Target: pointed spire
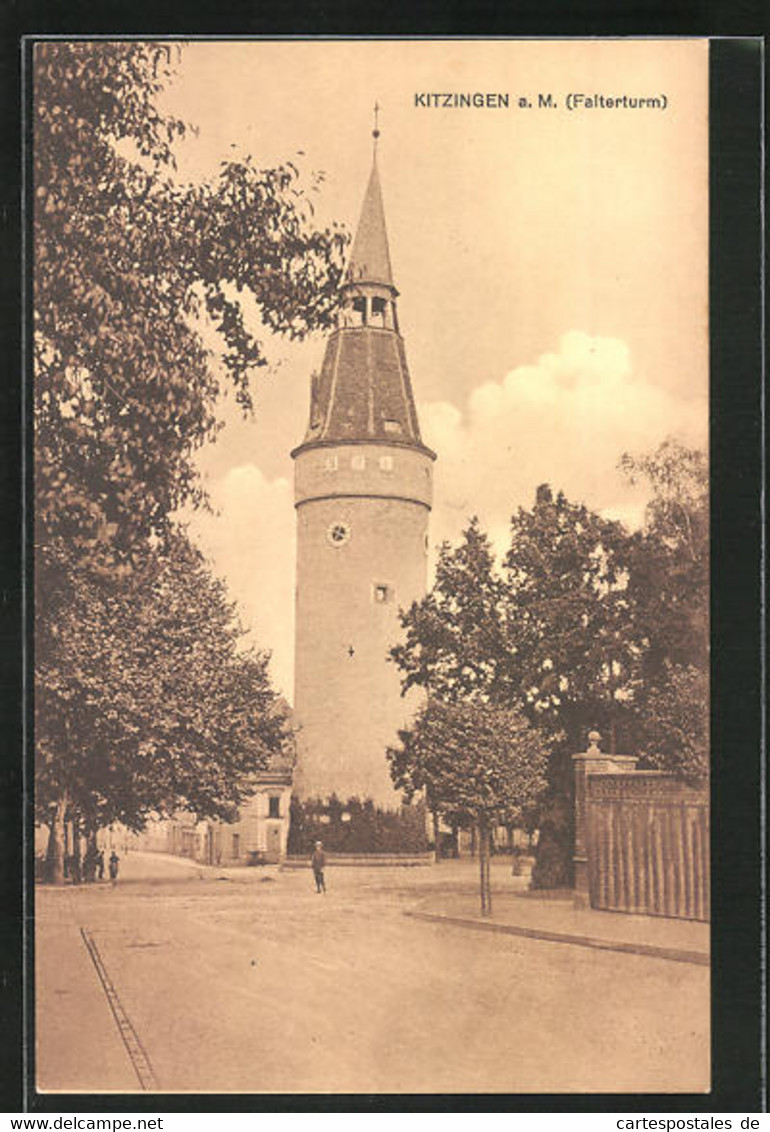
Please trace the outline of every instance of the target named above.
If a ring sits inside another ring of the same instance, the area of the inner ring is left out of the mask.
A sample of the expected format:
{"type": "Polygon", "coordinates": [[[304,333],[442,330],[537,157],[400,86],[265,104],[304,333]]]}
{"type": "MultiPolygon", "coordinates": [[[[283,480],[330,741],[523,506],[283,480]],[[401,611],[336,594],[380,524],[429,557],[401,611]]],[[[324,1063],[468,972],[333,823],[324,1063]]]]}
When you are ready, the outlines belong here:
{"type": "Polygon", "coordinates": [[[394,287],[379,177],[375,153],[370,177],[362,209],[346,278],[348,283],[373,283],[394,287]]]}

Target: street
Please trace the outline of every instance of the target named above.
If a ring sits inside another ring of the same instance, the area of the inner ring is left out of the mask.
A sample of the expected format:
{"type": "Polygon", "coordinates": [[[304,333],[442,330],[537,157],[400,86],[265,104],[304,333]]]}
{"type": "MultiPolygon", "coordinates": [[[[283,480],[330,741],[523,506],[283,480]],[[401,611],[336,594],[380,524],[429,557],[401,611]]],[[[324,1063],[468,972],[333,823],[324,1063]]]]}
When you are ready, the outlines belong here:
{"type": "MultiPolygon", "coordinates": [[[[709,1089],[709,969],[662,959],[476,931],[412,919],[403,913],[450,888],[467,892],[477,883],[473,862],[448,862],[434,868],[328,869],[328,894],[316,895],[309,870],[232,870],[223,878],[186,862],[133,853],[124,859],[119,883],[37,891],[37,1087],[47,1091],[140,1091],[144,1057],[145,1086],[164,1092],[330,1092],[334,1093],[555,1092],[695,1092],[709,1089]],[[85,941],[94,943],[108,985],[102,981],[85,941]],[[129,1038],[119,1033],[116,1017],[130,1020],[129,1038]],[[78,1021],[74,1030],[66,1023],[68,1009],[78,1021]]],[[[510,867],[493,872],[493,886],[504,886],[510,867]]]]}

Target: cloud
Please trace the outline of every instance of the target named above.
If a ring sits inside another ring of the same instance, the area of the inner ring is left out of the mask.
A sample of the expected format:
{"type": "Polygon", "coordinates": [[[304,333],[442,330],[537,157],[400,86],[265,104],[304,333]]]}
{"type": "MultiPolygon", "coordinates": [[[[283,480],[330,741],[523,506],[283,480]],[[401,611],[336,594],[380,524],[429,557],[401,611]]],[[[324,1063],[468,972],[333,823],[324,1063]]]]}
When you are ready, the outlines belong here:
{"type": "Polygon", "coordinates": [[[292,697],[293,675],[295,528],[292,489],[287,478],[268,479],[254,463],[246,463],[234,467],[220,478],[208,484],[215,515],[196,514],[190,522],[191,532],[201,549],[211,560],[215,573],[226,580],[231,598],[237,601],[243,623],[250,630],[254,645],[272,651],[271,671],[274,684],[288,699],[292,697]]]}
{"type": "Polygon", "coordinates": [[[545,482],[599,511],[634,525],[640,521],[644,504],[644,494],[626,484],[616,465],[623,451],[644,452],[654,448],[671,434],[690,444],[706,444],[707,412],[704,401],[681,398],[635,376],[629,348],[622,340],[572,331],[562,337],[557,351],[540,356],[536,364],[519,366],[498,382],[486,382],[476,387],[469,397],[465,414],[447,401],[422,404],[419,411],[425,441],[438,452],[432,542],[456,538],[469,516],[477,513],[500,550],[507,546],[509,516],[519,505],[530,507],[538,484],[545,482]]]}

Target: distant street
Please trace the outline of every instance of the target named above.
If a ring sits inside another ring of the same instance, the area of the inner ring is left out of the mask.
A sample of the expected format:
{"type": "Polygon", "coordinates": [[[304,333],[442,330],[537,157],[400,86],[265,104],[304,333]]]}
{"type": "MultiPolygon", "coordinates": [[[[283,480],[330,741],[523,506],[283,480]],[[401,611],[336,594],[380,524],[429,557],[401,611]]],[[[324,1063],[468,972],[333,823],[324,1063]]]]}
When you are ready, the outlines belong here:
{"type": "MultiPolygon", "coordinates": [[[[119,885],[38,891],[38,1085],[47,1090],[138,1091],[137,1056],[151,1068],[155,1087],[164,1092],[688,1092],[708,1088],[708,969],[689,964],[475,931],[411,919],[402,912],[448,888],[466,891],[476,883],[472,863],[450,862],[433,869],[328,869],[328,895],[316,896],[309,871],[230,871],[226,880],[186,862],[137,854],[126,857],[119,885]],[[128,1019],[141,1047],[132,1064],[84,939],[94,942],[120,1015],[128,1019]],[[78,1021],[73,1029],[66,1022],[68,1009],[78,1021]]],[[[492,885],[504,884],[509,870],[501,868],[492,885]]]]}

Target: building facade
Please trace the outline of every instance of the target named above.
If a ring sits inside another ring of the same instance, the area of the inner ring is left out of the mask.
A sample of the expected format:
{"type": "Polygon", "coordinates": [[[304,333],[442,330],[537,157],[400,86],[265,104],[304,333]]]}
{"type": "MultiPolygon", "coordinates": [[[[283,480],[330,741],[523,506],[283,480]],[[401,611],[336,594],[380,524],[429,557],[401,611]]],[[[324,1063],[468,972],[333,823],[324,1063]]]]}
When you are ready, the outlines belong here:
{"type": "Polygon", "coordinates": [[[204,864],[226,867],[245,865],[280,863],[286,857],[292,787],[292,763],[273,760],[269,767],[256,775],[252,790],[239,808],[237,821],[223,822],[212,819],[198,820],[193,813],[179,813],[172,818],[148,822],[148,827],[131,842],[136,849],[186,857],[204,864]]]}
{"type": "Polygon", "coordinates": [[[295,461],[295,504],[297,516],[295,714],[297,746],[295,789],[299,797],[371,798],[379,806],[394,808],[400,803],[390,778],[385,751],[414,714],[414,697],[402,698],[398,669],[386,657],[402,634],[397,612],[425,594],[434,453],[422,443],[397,312],[398,293],[393,280],[376,154],[341,295],[338,325],[328,338],[321,373],[312,378],[308,427],[303,442],[291,453],[295,461]]]}

